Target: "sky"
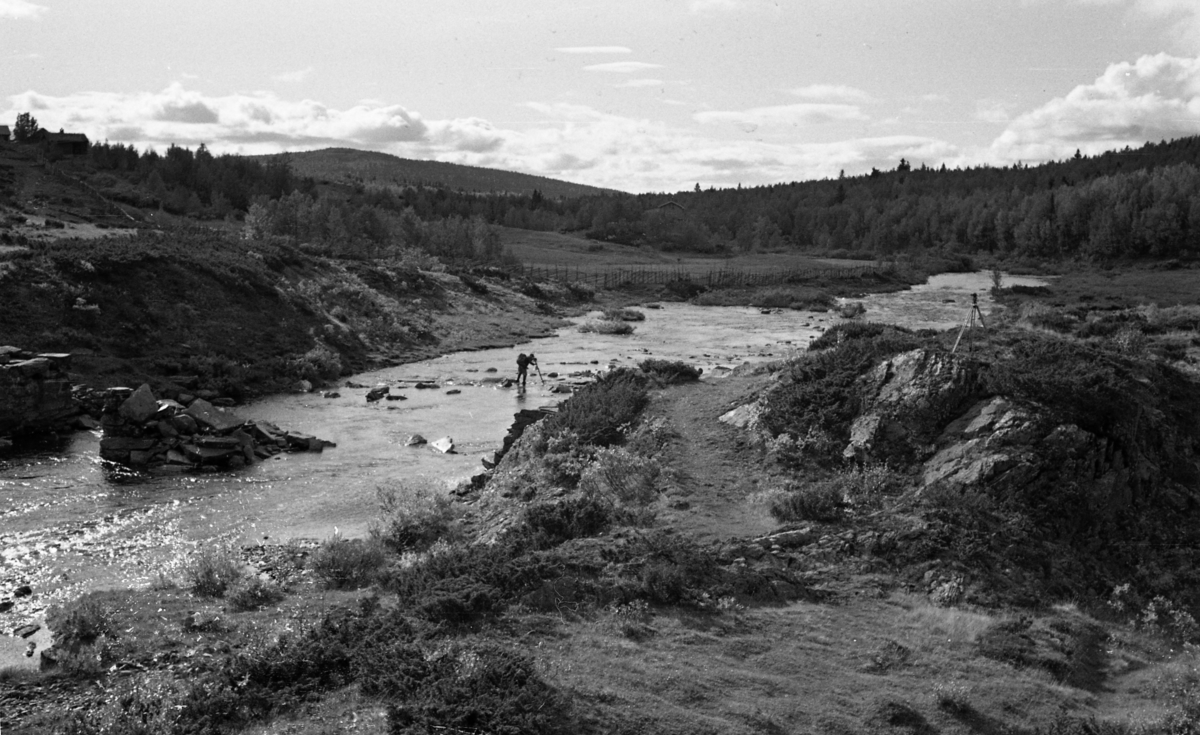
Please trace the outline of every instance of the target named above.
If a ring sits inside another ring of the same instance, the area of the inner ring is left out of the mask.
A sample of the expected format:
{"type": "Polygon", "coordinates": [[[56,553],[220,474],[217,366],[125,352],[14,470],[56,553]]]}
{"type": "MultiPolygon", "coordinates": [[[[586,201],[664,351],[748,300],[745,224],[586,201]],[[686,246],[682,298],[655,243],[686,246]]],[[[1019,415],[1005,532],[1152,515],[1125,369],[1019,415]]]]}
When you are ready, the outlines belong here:
{"type": "Polygon", "coordinates": [[[1031,164],[1200,133],[1200,0],[287,0],[0,0],[0,124],[29,111],[43,127],[161,151],[171,144],[223,153],[251,154],[345,147],[384,151],[398,156],[499,168],[632,192],[761,185],[894,169],[902,157],[917,167],[1031,164]]]}

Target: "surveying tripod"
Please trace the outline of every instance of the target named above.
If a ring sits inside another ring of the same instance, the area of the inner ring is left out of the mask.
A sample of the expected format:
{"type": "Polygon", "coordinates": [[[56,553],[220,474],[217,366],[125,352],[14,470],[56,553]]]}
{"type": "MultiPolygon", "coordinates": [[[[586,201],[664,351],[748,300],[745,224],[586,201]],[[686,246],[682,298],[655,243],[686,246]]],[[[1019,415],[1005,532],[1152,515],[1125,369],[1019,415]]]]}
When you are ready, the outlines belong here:
{"type": "Polygon", "coordinates": [[[971,297],[972,302],[966,319],[951,350],[952,354],[956,352],[959,345],[963,337],[964,333],[968,333],[968,340],[967,351],[970,352],[970,341],[969,330],[975,329],[977,321],[980,327],[986,327],[983,317],[978,305],[976,294],[972,294],[971,297]]]}

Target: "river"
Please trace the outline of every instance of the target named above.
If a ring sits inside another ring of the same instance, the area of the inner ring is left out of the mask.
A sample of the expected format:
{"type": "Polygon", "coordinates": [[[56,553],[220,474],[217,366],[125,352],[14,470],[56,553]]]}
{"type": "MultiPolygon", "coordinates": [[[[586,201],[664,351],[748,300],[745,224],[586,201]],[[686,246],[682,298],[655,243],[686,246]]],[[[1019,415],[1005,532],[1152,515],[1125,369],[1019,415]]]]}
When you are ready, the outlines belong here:
{"type": "MultiPolygon", "coordinates": [[[[0,631],[7,632],[56,601],[92,588],[148,584],[162,571],[169,574],[196,546],[219,538],[239,543],[365,535],[376,510],[376,491],[380,486],[452,485],[481,471],[480,459],[498,448],[516,410],[553,404],[563,397],[547,389],[560,380],[618,366],[631,366],[648,357],[684,360],[704,368],[705,379],[717,379],[739,364],[783,358],[799,351],[839,318],[834,314],[666,303],[657,309],[646,308],[632,336],[608,336],[581,332],[572,324],[551,337],[515,347],[458,353],[354,376],[348,381],[369,386],[388,384],[407,400],[366,403],[365,388],[338,387],[339,398],[314,394],[274,396],[236,408],[237,414],[333,440],[338,445],[321,453],[284,454],[237,471],[183,476],[150,476],[117,471],[98,457],[99,432],[79,432],[49,443],[21,447],[0,456],[0,601],[11,600],[16,586],[30,584],[36,592],[0,614],[0,631]],[[535,371],[524,394],[484,380],[513,375],[519,352],[536,352],[545,384],[535,371]],[[414,433],[431,439],[452,436],[458,453],[444,455],[426,446],[406,447],[405,440],[414,433]],[[416,380],[438,383],[436,390],[411,387],[416,380]]],[[[951,328],[964,322],[972,293],[978,293],[983,314],[991,311],[989,274],[944,274],[908,291],[863,297],[867,319],[920,328],[951,328]]],[[[1005,284],[1042,285],[1039,279],[1005,277],[1005,284]]]]}

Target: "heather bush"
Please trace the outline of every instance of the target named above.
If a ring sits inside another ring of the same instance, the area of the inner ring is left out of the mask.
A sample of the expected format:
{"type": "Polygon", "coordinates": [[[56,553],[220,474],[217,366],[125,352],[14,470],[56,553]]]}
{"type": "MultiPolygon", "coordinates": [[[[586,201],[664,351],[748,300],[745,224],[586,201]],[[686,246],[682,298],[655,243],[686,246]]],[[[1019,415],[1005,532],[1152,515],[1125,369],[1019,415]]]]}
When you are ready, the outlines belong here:
{"type": "Polygon", "coordinates": [[[185,563],[182,569],[187,589],[194,594],[207,597],[222,597],[228,589],[243,577],[243,566],[239,556],[232,548],[222,544],[201,546],[185,563]]]}
{"type": "Polygon", "coordinates": [[[278,602],[284,599],[285,595],[278,585],[273,582],[256,576],[241,579],[230,587],[225,594],[225,598],[231,610],[235,612],[253,611],[278,602]]]}
{"type": "Polygon", "coordinates": [[[611,371],[580,390],[563,403],[558,412],[545,420],[547,436],[562,431],[570,432],[583,444],[599,446],[618,444],[623,441],[626,430],[630,428],[648,402],[645,375],[635,370],[621,369],[611,371]]]}
{"type": "Polygon", "coordinates": [[[668,384],[675,384],[699,380],[703,371],[682,361],[671,361],[655,358],[649,358],[638,364],[639,369],[651,376],[659,383],[668,384]]]}
{"type": "Polygon", "coordinates": [[[633,333],[634,326],[624,321],[615,321],[607,319],[600,319],[602,320],[590,321],[580,324],[578,328],[580,332],[605,334],[614,335],[625,335],[633,333]]]}
{"type": "Polygon", "coordinates": [[[395,486],[381,486],[377,488],[377,498],[381,517],[371,523],[369,531],[372,538],[395,551],[424,550],[441,538],[453,538],[457,533],[461,510],[451,499],[445,489],[438,489],[426,484],[401,483],[395,486]]]}
{"type": "Polygon", "coordinates": [[[345,539],[336,535],[323,542],[311,559],[309,566],[318,577],[329,587],[335,589],[357,589],[371,584],[385,561],[385,554],[383,546],[379,540],[345,539]]]}
{"type": "Polygon", "coordinates": [[[46,618],[47,625],[53,632],[53,641],[55,646],[61,649],[72,651],[94,643],[102,636],[114,636],[117,632],[117,621],[111,610],[94,594],[86,594],[75,600],[61,605],[52,606],[48,611],[46,618]]]}
{"type": "Polygon", "coordinates": [[[629,308],[611,308],[603,311],[602,319],[613,321],[644,321],[646,317],[644,313],[635,309],[629,308]]]}
{"type": "Polygon", "coordinates": [[[835,482],[824,481],[797,487],[789,487],[775,499],[770,508],[771,515],[781,522],[810,521],[830,522],[838,520],[843,516],[845,504],[843,489],[835,482]]]}
{"type": "Polygon", "coordinates": [[[623,447],[598,448],[593,462],[582,475],[579,485],[587,492],[610,499],[622,505],[633,507],[645,507],[658,498],[658,483],[662,474],[662,469],[659,463],[653,459],[634,454],[623,447]]]}

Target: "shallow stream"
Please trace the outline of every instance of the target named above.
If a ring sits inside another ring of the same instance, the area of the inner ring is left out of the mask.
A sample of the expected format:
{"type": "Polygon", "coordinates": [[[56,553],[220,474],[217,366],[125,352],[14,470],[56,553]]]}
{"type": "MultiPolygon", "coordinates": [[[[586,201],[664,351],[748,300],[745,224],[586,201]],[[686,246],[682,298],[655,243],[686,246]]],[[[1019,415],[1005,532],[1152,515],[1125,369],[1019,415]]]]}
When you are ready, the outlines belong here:
{"type": "MultiPolygon", "coordinates": [[[[664,303],[660,309],[641,308],[646,317],[629,336],[604,336],[567,327],[554,336],[516,347],[459,353],[355,376],[349,381],[369,386],[388,384],[406,400],[366,403],[366,388],[337,387],[340,397],[327,399],[318,394],[275,396],[237,408],[239,416],[261,419],[337,442],[337,447],[318,453],[280,455],[235,472],[155,477],[116,472],[98,457],[99,432],[81,432],[49,444],[22,448],[0,455],[0,601],[11,600],[18,585],[31,585],[36,592],[0,614],[0,631],[7,633],[56,600],[89,588],[146,584],[176,564],[198,545],[219,537],[240,543],[364,535],[375,513],[377,487],[429,483],[451,485],[481,471],[480,459],[498,448],[516,410],[554,404],[563,397],[547,390],[557,381],[585,379],[587,373],[636,363],[646,358],[681,359],[703,367],[705,379],[718,379],[738,364],[782,358],[801,350],[839,317],[834,314],[664,303]],[[525,393],[484,380],[514,376],[517,353],[536,352],[544,384],[533,371],[525,393]],[[431,440],[450,435],[457,447],[455,455],[403,444],[412,433],[431,440]],[[413,389],[416,380],[438,383],[438,389],[413,389]]],[[[919,328],[951,328],[963,323],[974,291],[985,316],[992,309],[989,274],[944,274],[906,292],[865,296],[866,319],[919,328]]],[[[1043,285],[1035,278],[1005,278],[1005,284],[1043,285]]]]}

